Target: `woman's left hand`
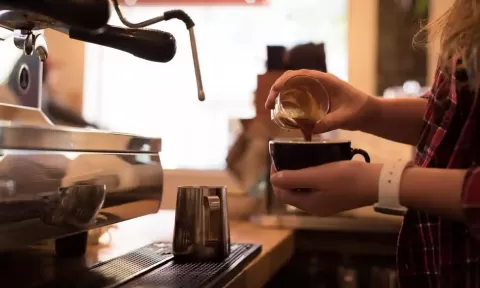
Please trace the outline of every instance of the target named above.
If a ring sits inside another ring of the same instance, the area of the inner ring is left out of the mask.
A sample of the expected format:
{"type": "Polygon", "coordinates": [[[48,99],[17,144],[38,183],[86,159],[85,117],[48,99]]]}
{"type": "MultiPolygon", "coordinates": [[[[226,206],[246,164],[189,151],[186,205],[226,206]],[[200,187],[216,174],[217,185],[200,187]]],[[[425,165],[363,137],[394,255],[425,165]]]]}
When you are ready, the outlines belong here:
{"type": "Polygon", "coordinates": [[[372,164],[356,161],[340,161],[300,170],[276,171],[272,164],[271,183],[275,193],[280,200],[285,203],[296,207],[309,213],[319,216],[330,216],[345,211],[366,206],[373,205],[377,200],[379,175],[383,164],[372,164]],[[311,190],[310,192],[296,191],[299,188],[306,188],[311,190]]]}

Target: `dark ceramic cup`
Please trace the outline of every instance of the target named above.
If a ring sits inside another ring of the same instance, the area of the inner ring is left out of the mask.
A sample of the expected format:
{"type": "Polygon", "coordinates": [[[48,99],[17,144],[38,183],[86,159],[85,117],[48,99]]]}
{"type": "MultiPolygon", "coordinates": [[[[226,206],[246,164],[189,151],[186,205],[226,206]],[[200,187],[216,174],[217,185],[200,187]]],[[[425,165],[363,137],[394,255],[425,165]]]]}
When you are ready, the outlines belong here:
{"type": "Polygon", "coordinates": [[[339,161],[350,160],[356,155],[362,155],[366,162],[369,163],[370,159],[369,154],[365,151],[361,149],[355,149],[351,147],[351,141],[331,140],[314,140],[310,142],[299,140],[273,140],[269,142],[269,151],[274,165],[277,171],[286,170],[295,170],[322,165],[323,164],[339,161]]]}

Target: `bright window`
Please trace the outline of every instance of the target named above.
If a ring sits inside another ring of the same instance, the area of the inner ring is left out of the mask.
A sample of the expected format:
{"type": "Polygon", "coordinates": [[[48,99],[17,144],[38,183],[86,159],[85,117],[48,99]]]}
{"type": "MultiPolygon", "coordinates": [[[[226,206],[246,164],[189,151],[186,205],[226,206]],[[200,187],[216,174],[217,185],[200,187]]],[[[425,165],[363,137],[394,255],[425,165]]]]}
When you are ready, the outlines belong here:
{"type": "MultiPolygon", "coordinates": [[[[202,103],[198,102],[188,33],[183,23],[175,20],[158,24],[153,27],[173,33],[177,40],[177,54],[171,62],[164,64],[148,62],[119,51],[94,45],[87,45],[86,54],[84,112],[87,119],[112,130],[162,138],[163,142],[162,161],[166,169],[224,169],[227,151],[232,140],[228,122],[234,119],[254,117],[253,94],[256,88],[256,76],[265,72],[266,45],[283,45],[289,47],[300,43],[313,42],[326,44],[327,63],[329,71],[346,80],[348,73],[347,28],[347,0],[272,0],[269,6],[219,7],[198,6],[178,7],[132,7],[123,9],[126,16],[131,22],[142,21],[159,15],[167,9],[184,9],[196,23],[196,35],[202,73],[207,100],[202,103]]],[[[110,22],[114,25],[121,25],[116,15],[110,22]]]]}

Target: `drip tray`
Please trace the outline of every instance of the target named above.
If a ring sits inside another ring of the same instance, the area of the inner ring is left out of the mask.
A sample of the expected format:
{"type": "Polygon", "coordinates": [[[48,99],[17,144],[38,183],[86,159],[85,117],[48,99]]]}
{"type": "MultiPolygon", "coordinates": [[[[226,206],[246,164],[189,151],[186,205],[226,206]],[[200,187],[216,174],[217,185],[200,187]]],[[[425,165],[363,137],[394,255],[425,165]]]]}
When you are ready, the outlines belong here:
{"type": "Polygon", "coordinates": [[[127,254],[106,262],[98,264],[87,271],[47,283],[44,287],[66,287],[90,288],[119,287],[123,288],[146,287],[192,288],[199,287],[222,287],[235,277],[244,267],[260,253],[262,246],[254,244],[232,244],[230,256],[223,261],[209,262],[183,262],[176,261],[171,253],[170,245],[165,243],[154,243],[127,254]]]}

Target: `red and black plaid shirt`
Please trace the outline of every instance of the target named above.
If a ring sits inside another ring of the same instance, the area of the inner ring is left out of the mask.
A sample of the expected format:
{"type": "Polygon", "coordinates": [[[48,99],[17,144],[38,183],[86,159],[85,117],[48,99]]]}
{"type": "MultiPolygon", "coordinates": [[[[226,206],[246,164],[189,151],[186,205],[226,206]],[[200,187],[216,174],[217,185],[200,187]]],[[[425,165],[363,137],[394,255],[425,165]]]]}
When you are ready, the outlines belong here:
{"type": "Polygon", "coordinates": [[[410,210],[405,217],[398,243],[397,259],[400,287],[480,287],[480,168],[475,168],[480,160],[480,129],[477,125],[480,119],[480,103],[473,90],[469,87],[467,73],[459,61],[451,76],[437,71],[434,84],[428,95],[428,106],[425,116],[425,126],[419,143],[417,147],[416,164],[421,167],[430,167],[456,169],[469,169],[464,186],[462,201],[466,222],[456,222],[419,211],[410,210]]]}

